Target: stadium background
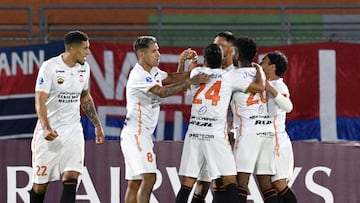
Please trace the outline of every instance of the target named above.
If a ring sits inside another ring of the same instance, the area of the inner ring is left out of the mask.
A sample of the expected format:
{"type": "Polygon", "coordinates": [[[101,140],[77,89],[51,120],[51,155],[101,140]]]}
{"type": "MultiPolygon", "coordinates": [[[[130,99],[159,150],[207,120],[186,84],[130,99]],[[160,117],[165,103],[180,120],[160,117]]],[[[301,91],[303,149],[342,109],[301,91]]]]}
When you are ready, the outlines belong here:
{"type": "MultiPolygon", "coordinates": [[[[133,39],[140,34],[151,34],[158,36],[159,32],[155,29],[143,30],[108,29],[119,24],[127,26],[157,25],[157,12],[148,12],[149,9],[136,7],[143,5],[169,5],[173,6],[194,5],[194,9],[176,9],[164,10],[162,20],[165,26],[185,26],[189,24],[195,27],[200,27],[207,23],[215,23],[204,31],[194,30],[163,29],[160,36],[161,67],[169,71],[175,71],[179,53],[185,48],[191,46],[201,53],[201,47],[205,46],[222,26],[235,29],[234,33],[255,36],[260,47],[258,56],[274,49],[282,50],[289,57],[290,67],[285,79],[289,86],[295,106],[294,110],[288,117],[287,127],[294,144],[295,164],[298,175],[292,182],[301,202],[359,202],[360,197],[357,191],[360,179],[356,172],[360,166],[358,141],[360,140],[360,110],[357,104],[360,96],[357,92],[360,76],[357,69],[360,65],[357,59],[360,49],[357,37],[360,25],[357,21],[360,10],[356,1],[276,1],[268,2],[264,1],[246,2],[222,1],[220,6],[244,6],[244,9],[200,9],[196,5],[218,6],[218,1],[198,1],[194,4],[189,1],[136,1],[107,1],[105,5],[135,5],[135,10],[129,9],[113,11],[93,8],[104,6],[103,2],[79,1],[28,1],[26,5],[32,8],[31,36],[29,33],[27,13],[6,8],[19,6],[19,2],[9,1],[2,1],[0,5],[0,39],[0,145],[2,157],[0,163],[0,182],[7,185],[0,190],[0,202],[26,202],[27,198],[25,191],[29,186],[28,170],[31,165],[29,143],[36,118],[34,109],[33,90],[37,68],[41,61],[62,52],[64,46],[59,41],[67,29],[74,25],[80,29],[84,28],[91,38],[92,57],[88,57],[92,68],[91,90],[106,128],[107,140],[106,146],[97,147],[92,144],[93,134],[92,127],[86,117],[82,119],[87,140],[86,165],[91,177],[84,177],[80,186],[78,200],[85,202],[119,202],[126,187],[126,183],[123,178],[123,166],[118,139],[125,111],[124,91],[128,71],[136,61],[130,45],[133,39]],[[279,31],[281,22],[278,11],[269,8],[257,9],[252,7],[302,5],[303,9],[290,11],[286,22],[298,27],[285,36],[279,31]],[[46,24],[38,14],[45,5],[49,6],[46,15],[46,24]],[[80,10],[52,9],[59,6],[80,6],[80,10]],[[270,25],[268,31],[253,29],[252,25],[259,27],[270,25]],[[300,29],[309,25],[323,29],[300,29]],[[325,7],[331,5],[331,9],[316,9],[319,5],[325,7]],[[91,9],[82,10],[85,5],[91,5],[91,9]],[[353,9],[341,7],[345,5],[353,6],[353,9]],[[102,32],[100,24],[105,24],[102,32]],[[249,27],[248,31],[239,28],[249,27]]],[[[162,182],[157,183],[152,202],[172,202],[178,188],[175,180],[183,136],[186,130],[189,107],[187,99],[180,94],[164,101],[161,118],[154,137],[159,159],[159,174],[163,175],[162,182]]],[[[248,202],[261,202],[258,192],[253,190],[248,202]]],[[[55,185],[50,193],[51,201],[57,198],[56,190],[60,185],[55,185]]]]}

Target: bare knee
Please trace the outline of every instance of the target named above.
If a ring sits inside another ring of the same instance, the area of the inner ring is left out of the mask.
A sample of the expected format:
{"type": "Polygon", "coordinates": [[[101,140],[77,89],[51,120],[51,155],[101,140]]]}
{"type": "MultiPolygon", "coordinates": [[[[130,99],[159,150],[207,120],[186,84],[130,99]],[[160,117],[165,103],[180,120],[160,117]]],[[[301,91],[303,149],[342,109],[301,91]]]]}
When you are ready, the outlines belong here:
{"type": "Polygon", "coordinates": [[[272,188],[271,177],[270,175],[257,175],[257,179],[261,190],[263,192],[267,190],[272,188]]]}
{"type": "Polygon", "coordinates": [[[156,181],[156,174],[150,173],[148,174],[143,174],[143,178],[142,182],[143,182],[142,184],[150,185],[154,185],[156,181]]]}
{"type": "Polygon", "coordinates": [[[198,181],[197,182],[195,190],[195,194],[200,197],[205,198],[210,187],[210,182],[198,181]]]}
{"type": "Polygon", "coordinates": [[[286,179],[279,179],[281,180],[277,180],[273,182],[272,181],[272,186],[279,192],[283,191],[287,186],[287,184],[286,179]]]}
{"type": "Polygon", "coordinates": [[[36,184],[34,183],[32,187],[34,192],[38,194],[45,194],[48,184],[47,183],[45,184],[36,184]]]}

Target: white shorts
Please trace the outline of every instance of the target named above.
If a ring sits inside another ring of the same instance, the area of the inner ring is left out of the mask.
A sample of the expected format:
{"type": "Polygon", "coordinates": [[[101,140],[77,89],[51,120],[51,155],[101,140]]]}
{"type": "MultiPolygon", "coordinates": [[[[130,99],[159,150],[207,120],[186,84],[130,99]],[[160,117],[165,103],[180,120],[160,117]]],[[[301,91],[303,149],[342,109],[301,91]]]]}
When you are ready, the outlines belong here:
{"type": "Polygon", "coordinates": [[[254,135],[245,135],[237,137],[235,143],[234,150],[234,154],[236,162],[237,170],[239,172],[247,173],[251,173],[257,175],[271,175],[275,174],[275,136],[268,137],[264,137],[253,134],[254,135]]]}
{"type": "Polygon", "coordinates": [[[121,148],[125,162],[125,180],[142,180],[141,174],[148,173],[157,173],[156,156],[153,150],[154,144],[151,135],[143,135],[143,134],[139,136],[128,132],[124,129],[121,133],[121,148]]]}
{"type": "Polygon", "coordinates": [[[195,134],[187,132],[184,143],[182,153],[179,174],[188,177],[199,178],[199,180],[207,181],[215,179],[224,176],[236,175],[236,167],[235,162],[227,136],[219,136],[200,134],[195,134]],[[202,170],[207,168],[207,174],[205,170],[202,170]]]}
{"type": "Polygon", "coordinates": [[[48,141],[44,139],[42,130],[36,130],[33,137],[31,145],[32,152],[33,182],[37,184],[42,184],[47,183],[53,181],[60,180],[62,174],[66,171],[75,171],[81,173],[83,172],[84,162],[84,137],[82,129],[80,122],[78,127],[77,125],[76,129],[70,127],[66,134],[61,134],[55,139],[51,141],[48,141]]]}
{"type": "Polygon", "coordinates": [[[200,170],[200,172],[197,178],[197,180],[205,182],[211,182],[211,180],[207,166],[207,165],[205,162],[204,164],[200,170]]]}
{"type": "Polygon", "coordinates": [[[283,143],[283,144],[279,146],[279,154],[276,154],[275,159],[276,170],[276,174],[271,178],[272,182],[277,181],[275,180],[286,179],[288,182],[291,177],[292,177],[294,168],[294,158],[293,151],[290,139],[288,139],[288,143],[283,143]]]}

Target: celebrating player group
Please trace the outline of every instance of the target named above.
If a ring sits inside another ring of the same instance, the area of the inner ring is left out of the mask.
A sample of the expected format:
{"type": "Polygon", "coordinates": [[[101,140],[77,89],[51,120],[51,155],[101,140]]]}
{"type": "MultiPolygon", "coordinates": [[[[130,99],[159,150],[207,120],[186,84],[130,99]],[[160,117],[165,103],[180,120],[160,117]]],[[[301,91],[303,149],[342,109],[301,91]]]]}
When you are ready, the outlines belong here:
{"type": "MultiPolygon", "coordinates": [[[[287,184],[292,175],[294,160],[291,142],[285,128],[286,113],[290,112],[293,108],[288,88],[282,78],[287,69],[288,61],[283,53],[275,50],[265,54],[260,63],[254,63],[254,59],[257,54],[257,46],[252,38],[243,36],[235,37],[230,31],[223,31],[214,35],[214,39],[204,49],[203,54],[204,61],[200,64],[198,60],[198,53],[189,47],[180,53],[177,72],[168,73],[159,68],[160,58],[160,49],[155,36],[140,36],[135,41],[133,47],[138,61],[129,73],[126,89],[126,104],[127,114],[121,134],[120,144],[125,164],[125,178],[128,183],[123,203],[149,203],[152,190],[156,180],[157,163],[152,137],[159,118],[161,99],[184,91],[192,100],[191,113],[182,151],[179,173],[182,177],[181,187],[176,196],[176,203],[186,203],[191,199],[191,203],[204,203],[207,192],[213,192],[213,203],[245,203],[247,199],[249,178],[253,174],[256,178],[265,203],[297,203],[296,196],[287,184]],[[195,185],[195,194],[190,198],[191,191],[195,185]]],[[[90,67],[85,58],[90,52],[89,36],[80,31],[71,31],[64,36],[65,52],[44,62],[39,70],[35,90],[35,101],[38,120],[32,142],[33,186],[30,192],[30,203],[44,203],[47,186],[51,181],[60,180],[64,183],[60,203],[75,203],[77,181],[84,165],[84,139],[80,118],[80,106],[95,126],[96,142],[101,145],[104,141],[104,133],[95,109],[95,105],[89,92],[90,67]]]]}

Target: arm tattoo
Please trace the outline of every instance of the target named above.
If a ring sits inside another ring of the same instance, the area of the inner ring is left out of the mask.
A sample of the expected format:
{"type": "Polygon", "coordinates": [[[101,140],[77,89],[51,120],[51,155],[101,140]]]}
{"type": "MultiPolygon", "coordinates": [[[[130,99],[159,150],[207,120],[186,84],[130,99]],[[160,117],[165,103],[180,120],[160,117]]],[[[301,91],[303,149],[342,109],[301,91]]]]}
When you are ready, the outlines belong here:
{"type": "Polygon", "coordinates": [[[91,98],[89,98],[83,102],[81,106],[83,110],[87,116],[91,121],[94,125],[95,126],[99,125],[100,123],[100,122],[97,115],[95,108],[95,106],[91,98]]]}
{"type": "Polygon", "coordinates": [[[164,91],[165,97],[171,96],[181,91],[182,91],[186,90],[189,86],[188,80],[184,81],[182,81],[166,87],[164,91]]]}

